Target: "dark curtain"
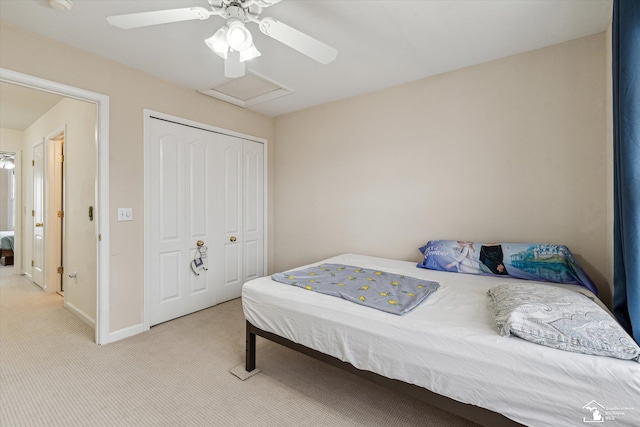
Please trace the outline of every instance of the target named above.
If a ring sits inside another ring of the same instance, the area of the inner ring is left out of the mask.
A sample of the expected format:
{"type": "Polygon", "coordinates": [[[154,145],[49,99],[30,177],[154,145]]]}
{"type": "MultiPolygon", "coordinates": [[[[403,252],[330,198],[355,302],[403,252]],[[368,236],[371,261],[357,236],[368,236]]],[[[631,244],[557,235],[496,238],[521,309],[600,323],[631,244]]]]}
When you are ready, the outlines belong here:
{"type": "Polygon", "coordinates": [[[614,161],[614,282],[613,311],[620,322],[633,336],[636,341],[640,343],[640,0],[614,0],[612,41],[614,161]]]}

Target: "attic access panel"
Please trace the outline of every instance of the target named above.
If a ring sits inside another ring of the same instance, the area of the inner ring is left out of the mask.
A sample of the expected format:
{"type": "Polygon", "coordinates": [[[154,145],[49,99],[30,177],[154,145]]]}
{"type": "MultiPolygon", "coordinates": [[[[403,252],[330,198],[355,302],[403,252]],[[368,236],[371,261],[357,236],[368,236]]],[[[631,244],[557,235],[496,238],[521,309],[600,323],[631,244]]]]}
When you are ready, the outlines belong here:
{"type": "Polygon", "coordinates": [[[208,90],[201,90],[200,93],[228,102],[241,107],[245,108],[281,97],[293,93],[293,91],[276,82],[258,74],[250,70],[245,76],[228,81],[208,90]]]}

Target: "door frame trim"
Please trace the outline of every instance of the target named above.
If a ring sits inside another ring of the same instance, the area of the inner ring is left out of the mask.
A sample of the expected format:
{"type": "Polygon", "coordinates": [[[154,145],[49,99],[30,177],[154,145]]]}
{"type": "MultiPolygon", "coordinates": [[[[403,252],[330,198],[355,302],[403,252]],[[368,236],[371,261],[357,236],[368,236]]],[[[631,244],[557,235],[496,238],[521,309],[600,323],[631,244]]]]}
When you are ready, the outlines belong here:
{"type": "MultiPolygon", "coordinates": [[[[61,261],[63,257],[62,247],[65,245],[64,226],[60,226],[60,235],[52,236],[51,227],[47,226],[44,231],[44,243],[45,247],[44,252],[44,283],[46,291],[50,293],[58,292],[61,290],[62,276],[57,279],[54,289],[48,287],[50,280],[59,274],[52,274],[56,267],[65,265],[61,261]],[[54,244],[49,240],[58,237],[58,244],[53,252],[49,250],[54,244]],[[53,257],[46,256],[53,255],[53,257]]],[[[50,144],[55,143],[56,136],[62,134],[66,139],[67,131],[66,122],[48,134],[44,139],[45,143],[44,150],[44,185],[43,216],[45,219],[45,223],[49,223],[49,219],[53,214],[50,208],[52,203],[51,196],[52,191],[58,190],[52,186],[52,175],[56,174],[55,169],[51,171],[51,165],[56,161],[51,157],[55,155],[55,148],[50,144]]],[[[62,182],[61,191],[62,195],[61,208],[60,210],[64,211],[64,199],[65,195],[64,186],[66,183],[66,169],[63,168],[60,178],[62,182]]],[[[60,223],[65,222],[62,217],[60,223]]]]}
{"type": "Polygon", "coordinates": [[[109,310],[110,237],[109,230],[109,104],[110,100],[109,96],[63,84],[26,74],[0,68],[0,81],[58,94],[70,98],[93,103],[96,107],[96,176],[95,185],[96,203],[98,207],[95,223],[96,235],[102,237],[97,239],[96,312],[95,340],[97,344],[106,344],[112,341],[110,335],[109,310]]]}
{"type": "Polygon", "coordinates": [[[150,330],[149,308],[150,304],[149,300],[150,286],[147,272],[150,271],[149,253],[151,232],[150,227],[150,207],[149,193],[150,181],[149,172],[150,152],[149,129],[152,118],[166,120],[171,122],[248,140],[263,144],[264,148],[263,165],[263,201],[264,205],[263,222],[263,259],[264,271],[268,271],[268,167],[268,140],[263,138],[241,133],[176,116],[144,108],[143,115],[144,165],[144,260],[143,287],[143,331],[150,330]]]}

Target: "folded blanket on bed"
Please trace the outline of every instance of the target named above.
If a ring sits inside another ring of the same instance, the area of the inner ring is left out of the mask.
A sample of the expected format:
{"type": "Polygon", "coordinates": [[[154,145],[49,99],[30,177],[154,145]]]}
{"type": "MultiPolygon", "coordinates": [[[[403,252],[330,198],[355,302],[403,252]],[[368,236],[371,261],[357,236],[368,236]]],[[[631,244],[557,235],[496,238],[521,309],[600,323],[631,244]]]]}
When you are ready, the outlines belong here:
{"type": "Polygon", "coordinates": [[[278,282],[333,296],[393,314],[402,315],[410,311],[440,287],[437,282],[422,280],[416,278],[375,270],[340,264],[320,264],[322,265],[272,275],[272,279],[278,282]]]}

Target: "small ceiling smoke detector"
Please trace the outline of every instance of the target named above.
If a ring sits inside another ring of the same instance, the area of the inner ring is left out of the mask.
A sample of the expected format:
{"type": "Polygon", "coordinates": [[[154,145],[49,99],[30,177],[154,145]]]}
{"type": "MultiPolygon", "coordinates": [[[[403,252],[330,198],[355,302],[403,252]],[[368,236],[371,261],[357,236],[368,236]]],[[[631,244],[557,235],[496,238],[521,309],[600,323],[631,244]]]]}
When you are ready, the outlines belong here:
{"type": "Polygon", "coordinates": [[[73,1],[71,0],[49,0],[49,3],[52,8],[57,10],[60,11],[66,12],[72,9],[73,7],[73,1]]]}

